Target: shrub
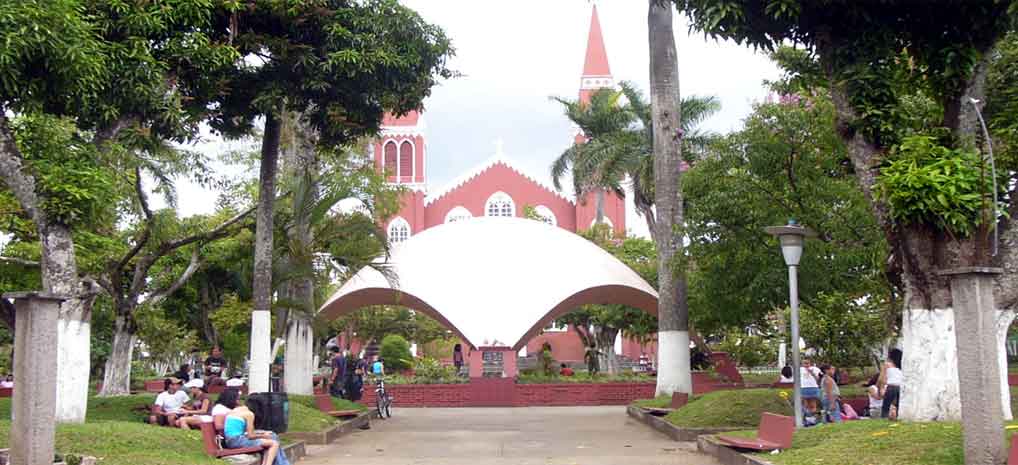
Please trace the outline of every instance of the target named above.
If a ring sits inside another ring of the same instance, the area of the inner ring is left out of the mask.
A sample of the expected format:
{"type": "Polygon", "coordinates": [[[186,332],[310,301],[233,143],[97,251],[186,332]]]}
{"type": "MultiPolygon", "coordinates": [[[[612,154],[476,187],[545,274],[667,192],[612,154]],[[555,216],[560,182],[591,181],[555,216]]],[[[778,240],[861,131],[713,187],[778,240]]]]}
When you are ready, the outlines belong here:
{"type": "Polygon", "coordinates": [[[410,352],[410,345],[404,337],[397,335],[388,335],[382,341],[380,351],[381,357],[383,358],[386,369],[393,371],[404,370],[410,367],[413,361],[413,357],[410,352]]]}
{"type": "Polygon", "coordinates": [[[739,366],[746,367],[755,367],[768,365],[777,359],[777,352],[776,348],[772,346],[768,340],[759,336],[753,336],[747,335],[743,332],[734,331],[728,333],[722,342],[718,345],[718,349],[728,353],[731,357],[739,366]]]}
{"type": "Polygon", "coordinates": [[[457,374],[455,367],[449,366],[444,366],[437,359],[429,357],[414,360],[414,373],[413,384],[450,384],[459,382],[460,378],[457,374]]]}

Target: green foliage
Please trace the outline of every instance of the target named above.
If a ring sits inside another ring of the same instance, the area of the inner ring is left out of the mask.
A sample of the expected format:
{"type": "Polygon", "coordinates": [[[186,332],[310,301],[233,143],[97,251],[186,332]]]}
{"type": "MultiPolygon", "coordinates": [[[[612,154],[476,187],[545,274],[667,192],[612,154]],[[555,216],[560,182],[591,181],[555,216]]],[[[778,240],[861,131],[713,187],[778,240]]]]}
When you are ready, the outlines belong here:
{"type": "Polygon", "coordinates": [[[410,351],[410,344],[401,335],[391,334],[381,340],[380,349],[380,354],[384,361],[387,371],[394,371],[404,370],[411,367],[413,362],[413,357],[410,351]]]}
{"type": "Polygon", "coordinates": [[[119,201],[117,192],[124,187],[116,173],[102,158],[95,146],[84,141],[71,120],[47,115],[30,113],[21,116],[14,120],[12,127],[18,146],[35,176],[37,193],[43,197],[42,208],[56,221],[69,225],[77,223],[96,226],[108,224],[113,218],[119,201]]]}
{"type": "Polygon", "coordinates": [[[223,356],[232,367],[240,367],[248,352],[250,345],[250,330],[252,306],[251,301],[242,301],[234,294],[227,294],[223,299],[223,304],[209,316],[210,321],[221,338],[221,347],[223,351],[223,356]]]}
{"type": "Polygon", "coordinates": [[[721,343],[717,345],[717,350],[727,352],[740,367],[756,367],[768,365],[777,359],[777,346],[770,339],[757,335],[748,335],[743,331],[728,331],[721,343]]]}
{"type": "Polygon", "coordinates": [[[927,136],[911,136],[903,139],[901,144],[892,151],[892,160],[881,171],[878,181],[879,194],[891,206],[891,216],[903,223],[919,223],[933,219],[941,229],[962,238],[971,234],[974,226],[985,225],[990,218],[983,212],[992,205],[992,181],[989,170],[976,153],[962,149],[950,149],[938,144],[935,138],[927,136]]]}
{"type": "Polygon", "coordinates": [[[358,310],[338,319],[331,323],[330,329],[338,334],[349,329],[364,341],[380,341],[388,335],[398,335],[407,340],[411,340],[418,344],[425,344],[432,341],[444,338],[451,333],[432,318],[420,312],[413,311],[405,307],[385,306],[374,306],[358,310]]]}
{"type": "Polygon", "coordinates": [[[818,349],[818,360],[840,367],[864,367],[872,365],[875,361],[875,353],[879,352],[879,348],[891,335],[887,323],[889,317],[886,305],[870,300],[860,302],[848,295],[836,292],[821,294],[808,305],[801,308],[800,321],[800,334],[810,347],[818,349]]]}
{"type": "MultiPolygon", "coordinates": [[[[454,384],[468,382],[465,378],[459,377],[454,366],[445,366],[437,359],[430,357],[414,358],[413,365],[414,376],[409,379],[409,383],[402,384],[454,384]]],[[[386,358],[386,365],[388,365],[388,358],[386,358]]]]}
{"type": "Polygon", "coordinates": [[[740,130],[726,136],[712,147],[712,156],[704,158],[683,176],[683,188],[688,202],[685,231],[690,240],[687,250],[694,267],[689,279],[691,316],[697,329],[707,334],[757,325],[767,332],[766,317],[775,309],[787,306],[787,271],[776,240],[763,231],[764,227],[784,224],[791,218],[817,231],[819,237],[806,243],[800,269],[810,278],[801,280],[799,294],[806,303],[822,292],[838,290],[860,296],[871,294],[883,296],[890,292],[883,272],[888,251],[883,235],[853,177],[845,150],[834,128],[834,107],[824,94],[757,105],[740,130]]]}
{"type": "Polygon", "coordinates": [[[134,319],[137,325],[137,337],[144,343],[151,361],[169,363],[180,359],[183,354],[186,354],[198,346],[198,339],[196,333],[192,330],[182,326],[179,322],[168,318],[161,308],[146,307],[135,312],[134,319]]]}

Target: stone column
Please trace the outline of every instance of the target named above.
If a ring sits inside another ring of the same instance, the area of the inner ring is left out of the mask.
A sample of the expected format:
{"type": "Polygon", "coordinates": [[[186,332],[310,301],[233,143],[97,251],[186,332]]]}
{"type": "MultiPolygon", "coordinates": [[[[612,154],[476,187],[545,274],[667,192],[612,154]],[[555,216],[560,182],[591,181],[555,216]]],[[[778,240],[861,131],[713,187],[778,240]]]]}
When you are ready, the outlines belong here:
{"type": "Polygon", "coordinates": [[[941,271],[940,275],[949,277],[955,318],[955,330],[957,350],[957,362],[960,386],[965,465],[999,465],[1004,463],[1007,457],[1003,432],[1004,426],[1001,402],[1001,388],[997,349],[997,313],[993,295],[994,277],[1002,272],[1000,268],[977,267],[965,267],[941,271]]]}
{"type": "Polygon", "coordinates": [[[41,293],[7,293],[2,297],[14,300],[16,311],[16,322],[14,342],[14,368],[15,386],[12,402],[12,424],[10,434],[10,464],[15,465],[38,465],[52,463],[54,454],[56,384],[56,364],[57,326],[60,304],[64,299],[41,293]]]}
{"type": "Polygon", "coordinates": [[[512,350],[511,348],[505,348],[503,355],[503,372],[505,377],[510,378],[516,377],[518,373],[517,352],[512,350]]]}

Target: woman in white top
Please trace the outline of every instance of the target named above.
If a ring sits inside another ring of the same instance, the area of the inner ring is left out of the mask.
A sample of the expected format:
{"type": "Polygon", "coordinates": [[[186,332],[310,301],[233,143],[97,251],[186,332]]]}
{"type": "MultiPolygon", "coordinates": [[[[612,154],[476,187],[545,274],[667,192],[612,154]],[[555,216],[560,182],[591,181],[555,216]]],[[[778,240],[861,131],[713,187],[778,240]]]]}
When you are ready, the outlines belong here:
{"type": "Polygon", "coordinates": [[[820,390],[816,379],[811,372],[806,366],[800,366],[800,392],[802,400],[807,412],[810,416],[814,415],[817,410],[820,400],[820,390]]]}
{"type": "Polygon", "coordinates": [[[896,419],[899,406],[900,389],[904,382],[904,375],[900,368],[901,364],[902,353],[900,349],[892,349],[888,355],[888,359],[885,363],[881,375],[881,395],[883,399],[881,413],[882,418],[896,419]]]}

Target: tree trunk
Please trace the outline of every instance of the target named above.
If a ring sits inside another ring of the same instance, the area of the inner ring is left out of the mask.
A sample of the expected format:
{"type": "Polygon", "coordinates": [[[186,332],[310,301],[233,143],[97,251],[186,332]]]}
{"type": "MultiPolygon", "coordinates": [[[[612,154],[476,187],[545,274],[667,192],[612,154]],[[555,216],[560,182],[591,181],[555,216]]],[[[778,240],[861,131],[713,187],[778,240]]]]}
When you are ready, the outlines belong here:
{"type": "Polygon", "coordinates": [[[85,292],[78,277],[73,241],[69,227],[57,224],[47,224],[39,227],[42,244],[42,278],[44,290],[57,295],[71,297],[62,303],[57,331],[57,375],[56,420],[62,423],[83,423],[86,417],[89,375],[91,362],[90,355],[91,339],[90,329],[91,307],[96,295],[85,292]]]}
{"type": "Polygon", "coordinates": [[[58,322],[56,348],[57,352],[56,421],[63,423],[83,423],[86,415],[90,361],[90,327],[91,307],[96,294],[82,286],[78,274],[72,236],[69,227],[51,220],[42,209],[43,200],[37,193],[35,180],[23,164],[23,158],[17,147],[4,110],[0,107],[0,177],[17,199],[20,205],[34,222],[38,231],[42,247],[41,273],[43,291],[68,299],[62,303],[58,322]]]}
{"type": "Polygon", "coordinates": [[[683,255],[681,238],[676,229],[683,225],[683,204],[681,190],[681,136],[678,61],[673,29],[671,2],[649,0],[648,22],[650,58],[650,89],[653,125],[653,131],[656,222],[653,234],[658,250],[659,299],[658,306],[658,358],[657,395],[669,395],[675,392],[692,393],[688,324],[688,314],[685,270],[673,273],[674,260],[682,260],[683,255]]]}
{"type": "Polygon", "coordinates": [[[254,268],[252,329],[250,343],[249,387],[251,392],[268,392],[271,360],[271,339],[272,271],[275,186],[280,139],[280,120],[277,114],[270,113],[266,115],[261,154],[260,184],[256,223],[256,233],[254,251],[254,268]]]}
{"type": "Polygon", "coordinates": [[[284,382],[287,392],[302,395],[311,395],[313,391],[312,377],[313,373],[313,363],[314,337],[310,319],[308,316],[293,314],[289,320],[286,337],[285,353],[284,382]]]}
{"type": "Polygon", "coordinates": [[[616,339],[619,333],[619,329],[603,327],[595,327],[595,338],[597,347],[600,353],[599,358],[599,364],[603,372],[612,375],[618,374],[620,370],[618,359],[614,351],[614,347],[616,339]]]}
{"type": "Polygon", "coordinates": [[[200,284],[200,298],[199,302],[200,320],[201,329],[206,340],[214,346],[219,344],[218,335],[209,317],[210,313],[218,306],[212,301],[209,282],[203,280],[200,284]]]}
{"type": "Polygon", "coordinates": [[[122,396],[130,394],[131,364],[133,358],[133,351],[136,340],[134,324],[127,317],[122,314],[116,317],[113,339],[110,355],[106,362],[102,388],[99,393],[99,397],[122,396]]]}
{"type": "Polygon", "coordinates": [[[596,224],[604,224],[604,217],[605,191],[601,188],[597,188],[596,192],[595,211],[595,218],[596,224]]]}

